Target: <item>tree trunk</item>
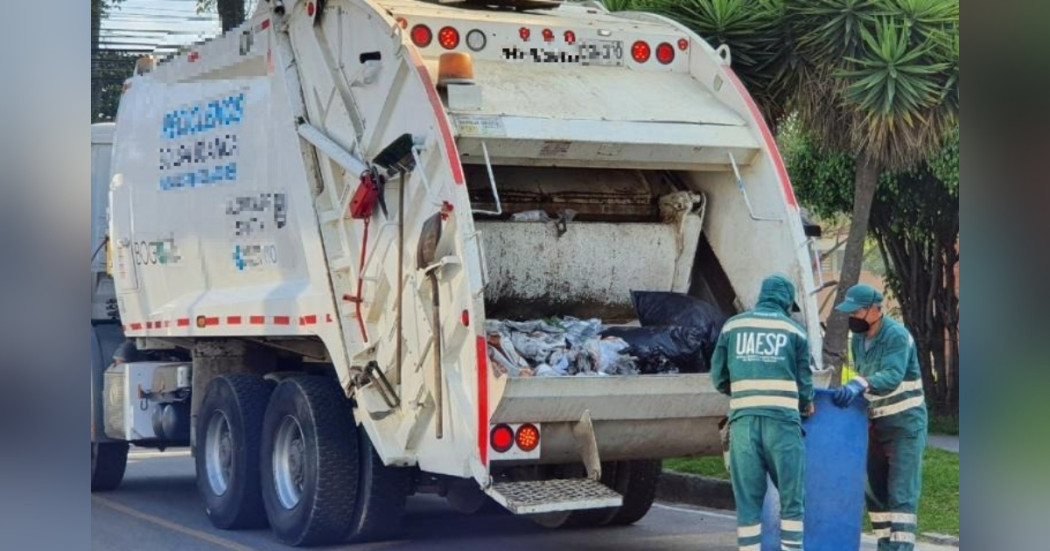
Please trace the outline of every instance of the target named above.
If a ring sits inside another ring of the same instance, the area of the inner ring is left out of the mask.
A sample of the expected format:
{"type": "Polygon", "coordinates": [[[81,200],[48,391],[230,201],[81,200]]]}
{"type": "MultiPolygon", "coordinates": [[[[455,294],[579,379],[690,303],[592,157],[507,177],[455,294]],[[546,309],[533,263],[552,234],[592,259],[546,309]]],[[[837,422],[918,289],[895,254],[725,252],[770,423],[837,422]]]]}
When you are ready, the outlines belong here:
{"type": "MultiPolygon", "coordinates": [[[[865,242],[868,231],[869,218],[880,172],[880,166],[867,155],[863,155],[858,161],[856,167],[852,218],[836,295],[836,304],[844,300],[846,291],[858,282],[862,264],[865,242]]],[[[825,367],[835,369],[832,379],[832,386],[839,386],[841,369],[844,362],[848,331],[847,315],[832,311],[828,319],[823,354],[825,367]]]]}
{"type": "Polygon", "coordinates": [[[246,16],[245,11],[245,0],[217,0],[217,9],[223,33],[229,31],[244,22],[246,16]]]}
{"type": "Polygon", "coordinates": [[[91,115],[90,119],[92,123],[96,122],[99,112],[102,84],[100,71],[99,48],[99,39],[102,13],[104,8],[103,4],[103,0],[92,0],[91,17],[90,53],[91,57],[91,115]]]}

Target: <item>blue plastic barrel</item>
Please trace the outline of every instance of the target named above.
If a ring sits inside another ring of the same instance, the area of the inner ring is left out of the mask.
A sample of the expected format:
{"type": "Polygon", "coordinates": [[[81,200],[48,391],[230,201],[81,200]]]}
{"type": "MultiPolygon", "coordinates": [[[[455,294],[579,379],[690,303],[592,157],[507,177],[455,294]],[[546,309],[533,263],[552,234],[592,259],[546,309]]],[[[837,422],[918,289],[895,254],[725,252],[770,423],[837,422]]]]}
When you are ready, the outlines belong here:
{"type": "MultiPolygon", "coordinates": [[[[861,396],[849,408],[841,409],[831,402],[832,391],[825,389],[815,389],[816,413],[804,422],[806,457],[804,540],[804,551],[859,551],[862,525],[868,438],[867,402],[861,396]]],[[[779,494],[770,482],[764,505],[762,551],[780,551],[779,538],[779,494]]]]}

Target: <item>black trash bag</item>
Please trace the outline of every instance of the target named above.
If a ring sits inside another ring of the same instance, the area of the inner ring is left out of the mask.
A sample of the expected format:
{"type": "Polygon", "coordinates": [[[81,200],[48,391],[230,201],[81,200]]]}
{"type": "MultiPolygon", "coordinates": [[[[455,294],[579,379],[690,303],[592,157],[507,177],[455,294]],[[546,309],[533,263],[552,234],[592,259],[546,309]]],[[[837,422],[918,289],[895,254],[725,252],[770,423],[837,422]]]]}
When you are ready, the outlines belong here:
{"type": "Polygon", "coordinates": [[[689,327],[673,326],[675,327],[608,327],[602,333],[602,337],[617,337],[623,339],[629,346],[620,353],[637,357],[637,367],[642,374],[672,373],[703,373],[709,371],[709,362],[704,352],[707,347],[707,342],[701,330],[689,327]]]}
{"type": "Polygon", "coordinates": [[[697,329],[701,332],[704,342],[704,357],[709,363],[722,327],[728,318],[713,304],[705,300],[682,293],[655,291],[631,291],[632,301],[640,323],[643,327],[658,326],[679,326],[697,329]]]}

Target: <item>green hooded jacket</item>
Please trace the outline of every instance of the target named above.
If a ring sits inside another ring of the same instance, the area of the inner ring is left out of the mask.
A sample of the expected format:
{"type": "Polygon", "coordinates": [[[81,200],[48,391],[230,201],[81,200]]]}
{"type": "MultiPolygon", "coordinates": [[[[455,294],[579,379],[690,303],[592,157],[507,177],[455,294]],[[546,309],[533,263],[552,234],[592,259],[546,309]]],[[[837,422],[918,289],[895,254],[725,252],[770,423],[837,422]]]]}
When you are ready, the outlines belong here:
{"type": "Polygon", "coordinates": [[[795,288],[791,281],[782,275],[773,275],[764,279],[755,309],[730,318],[723,327],[712,358],[711,380],[718,391],[730,396],[729,422],[743,416],[752,415],[801,422],[800,412],[808,409],[813,399],[812,372],[810,366],[810,351],[805,329],[789,317],[790,308],[794,304],[795,288]]]}

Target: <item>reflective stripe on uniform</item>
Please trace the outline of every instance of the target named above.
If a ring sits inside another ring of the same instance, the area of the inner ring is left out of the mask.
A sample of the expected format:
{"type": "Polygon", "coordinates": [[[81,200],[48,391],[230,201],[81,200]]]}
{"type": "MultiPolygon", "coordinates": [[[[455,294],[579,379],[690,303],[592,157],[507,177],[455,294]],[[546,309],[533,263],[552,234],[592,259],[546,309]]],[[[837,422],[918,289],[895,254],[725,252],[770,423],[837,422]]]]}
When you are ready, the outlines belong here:
{"type": "Polygon", "coordinates": [[[869,401],[884,400],[897,396],[906,392],[918,390],[923,390],[923,384],[921,380],[916,380],[914,381],[904,381],[895,389],[891,393],[884,395],[876,395],[869,392],[865,392],[865,396],[869,401]]]}
{"type": "Polygon", "coordinates": [[[761,544],[753,544],[751,545],[741,546],[739,547],[739,551],[760,551],[761,549],[761,544]]]}
{"type": "Polygon", "coordinates": [[[798,398],[768,396],[752,396],[741,398],[730,398],[730,409],[740,409],[756,407],[776,407],[792,409],[798,409],[799,403],[798,398]]]}
{"type": "Polygon", "coordinates": [[[753,537],[761,535],[761,524],[756,525],[742,526],[738,527],[738,538],[746,538],[753,537]]]}
{"type": "Polygon", "coordinates": [[[870,418],[878,418],[896,414],[912,408],[922,406],[925,401],[924,396],[917,396],[897,403],[881,407],[872,408],[870,411],[870,418]]]}
{"type": "Polygon", "coordinates": [[[773,319],[761,319],[750,317],[730,320],[723,326],[722,331],[727,332],[733,329],[751,328],[781,330],[793,333],[804,338],[807,337],[805,333],[793,324],[785,320],[773,319]]]}
{"type": "Polygon", "coordinates": [[[784,531],[802,532],[804,527],[803,521],[793,520],[781,520],[781,530],[784,531]]]}
{"type": "Polygon", "coordinates": [[[869,516],[872,523],[887,522],[894,523],[913,524],[917,524],[917,515],[910,513],[886,512],[870,512],[869,516]]]}
{"type": "Polygon", "coordinates": [[[916,541],[916,537],[915,534],[908,532],[895,531],[890,534],[889,539],[892,542],[912,543],[913,545],[916,541]]]}
{"type": "Polygon", "coordinates": [[[796,381],[778,380],[746,379],[748,380],[735,381],[731,383],[731,392],[734,393],[750,391],[777,391],[792,392],[797,395],[798,390],[796,381]]]}
{"type": "Polygon", "coordinates": [[[878,539],[884,539],[890,537],[891,531],[889,528],[883,528],[879,529],[873,529],[874,536],[878,539]]]}

